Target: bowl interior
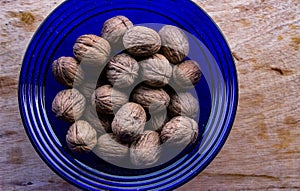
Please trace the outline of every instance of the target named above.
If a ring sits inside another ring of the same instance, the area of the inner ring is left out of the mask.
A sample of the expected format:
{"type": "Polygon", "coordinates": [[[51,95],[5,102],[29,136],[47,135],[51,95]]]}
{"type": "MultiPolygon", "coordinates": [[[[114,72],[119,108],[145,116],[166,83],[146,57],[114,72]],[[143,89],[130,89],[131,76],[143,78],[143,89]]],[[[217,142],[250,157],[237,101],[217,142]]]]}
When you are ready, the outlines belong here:
{"type": "Polygon", "coordinates": [[[101,1],[93,0],[81,1],[71,0],[65,2],[48,17],[35,34],[27,50],[23,63],[20,79],[19,94],[20,108],[25,128],[31,141],[38,152],[48,165],[61,176],[68,181],[82,188],[90,189],[99,188],[107,189],[116,188],[134,188],[138,187],[142,189],[159,188],[175,188],[189,180],[204,169],[213,159],[222,147],[230,131],[234,117],[237,103],[237,89],[236,72],[230,51],[222,35],[216,26],[204,11],[188,0],[174,1],[170,0],[164,1],[132,0],[128,1],[114,0],[101,1]],[[99,35],[104,21],[116,15],[123,15],[129,18],[135,24],[148,25],[157,30],[163,25],[168,24],[178,26],[189,33],[189,41],[191,45],[191,50],[188,57],[198,62],[203,73],[203,77],[195,88],[195,93],[198,98],[200,110],[198,121],[200,132],[196,143],[183,151],[173,159],[156,167],[145,169],[129,169],[116,166],[104,161],[92,153],[82,155],[73,153],[68,150],[65,137],[70,124],[57,119],[51,109],[53,99],[58,92],[66,88],[55,81],[51,71],[51,65],[53,61],[62,56],[73,56],[72,49],[74,42],[82,34],[94,34],[99,35]]]}

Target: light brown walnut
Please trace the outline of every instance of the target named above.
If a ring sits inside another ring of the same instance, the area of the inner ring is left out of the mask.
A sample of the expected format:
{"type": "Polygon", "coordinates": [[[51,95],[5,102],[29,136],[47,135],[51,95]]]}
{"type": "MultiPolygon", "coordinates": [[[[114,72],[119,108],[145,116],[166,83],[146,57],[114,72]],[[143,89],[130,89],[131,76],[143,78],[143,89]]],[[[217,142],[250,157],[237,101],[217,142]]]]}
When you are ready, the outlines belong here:
{"type": "Polygon", "coordinates": [[[167,25],[163,27],[162,28],[159,32],[160,38],[161,36],[162,47],[161,49],[162,53],[171,63],[176,64],[180,62],[188,55],[189,51],[189,42],[187,37],[183,31],[177,27],[169,25],[167,25]]]}
{"type": "Polygon", "coordinates": [[[198,125],[195,120],[185,116],[178,116],[173,118],[162,128],[162,130],[160,136],[162,143],[167,145],[170,146],[181,148],[183,148],[190,144],[195,142],[198,135],[198,125]]]}
{"type": "Polygon", "coordinates": [[[123,44],[126,50],[131,54],[135,56],[141,57],[142,56],[148,56],[152,55],[156,53],[160,50],[161,46],[161,40],[159,34],[154,30],[147,27],[141,26],[137,26],[130,28],[125,34],[123,38],[123,44]]]}
{"type": "Polygon", "coordinates": [[[112,45],[118,45],[116,46],[122,45],[122,39],[126,31],[132,27],[133,27],[133,23],[126,17],[121,15],[117,16],[116,16],[109,19],[104,22],[103,27],[101,33],[101,37],[107,40],[112,45]]]}
{"type": "Polygon", "coordinates": [[[56,80],[63,85],[70,87],[77,86],[81,84],[84,78],[84,74],[82,70],[79,65],[78,61],[72,57],[64,57],[64,56],[59,58],[52,63],[52,72],[56,80]]]}
{"type": "Polygon", "coordinates": [[[73,52],[75,56],[80,62],[80,64],[87,66],[96,67],[104,67],[110,55],[111,49],[109,42],[102,38],[98,36],[91,34],[87,34],[89,35],[83,35],[79,37],[73,47],[73,52]]]}
{"type": "Polygon", "coordinates": [[[125,53],[124,53],[117,55],[110,60],[108,64],[107,73],[107,78],[110,83],[115,87],[120,88],[125,88],[130,86],[134,83],[138,76],[139,69],[139,65],[137,61],[129,55],[125,53]]]}
{"type": "Polygon", "coordinates": [[[146,115],[145,111],[141,105],[131,102],[129,102],[121,107],[114,117],[112,124],[112,130],[113,132],[122,142],[129,143],[139,138],[142,133],[143,133],[146,120],[146,115]]]}
{"type": "Polygon", "coordinates": [[[72,88],[74,89],[69,89],[60,91],[55,97],[52,103],[52,110],[56,115],[56,117],[64,120],[69,122],[73,122],[81,117],[86,107],[86,100],[82,94],[76,89],[72,88]]]}
{"type": "Polygon", "coordinates": [[[168,107],[168,110],[171,116],[179,116],[177,115],[187,116],[193,118],[195,118],[197,115],[199,111],[199,103],[197,99],[189,92],[179,92],[171,95],[170,103],[168,107]]]}
{"type": "Polygon", "coordinates": [[[162,55],[160,54],[156,54],[146,59],[139,62],[141,66],[141,71],[143,82],[148,85],[155,87],[162,87],[169,83],[169,81],[172,75],[172,67],[168,60],[162,55]]]}
{"type": "Polygon", "coordinates": [[[176,89],[185,90],[193,88],[200,80],[202,75],[201,71],[197,62],[196,61],[188,60],[174,66],[173,71],[173,80],[176,86],[176,89]]]}
{"type": "Polygon", "coordinates": [[[96,130],[92,128],[92,127],[88,122],[81,120],[79,120],[72,124],[67,133],[66,137],[66,141],[70,150],[74,152],[82,153],[86,153],[91,151],[97,143],[97,135],[96,130]]]}
{"type": "Polygon", "coordinates": [[[92,96],[92,103],[95,108],[96,108],[97,112],[104,114],[112,114],[116,113],[118,109],[126,103],[128,102],[129,97],[130,96],[125,93],[118,90],[109,85],[105,85],[96,89],[92,96]]]}
{"type": "Polygon", "coordinates": [[[131,144],[130,151],[130,157],[132,164],[140,168],[150,167],[156,164],[159,160],[161,151],[160,146],[160,138],[158,133],[154,131],[145,131],[141,137],[137,140],[131,144]]]}
{"type": "Polygon", "coordinates": [[[153,88],[143,85],[141,85],[139,86],[133,90],[132,95],[132,100],[137,103],[141,104],[145,109],[148,113],[150,110],[152,114],[159,112],[166,108],[169,105],[170,99],[169,95],[161,88],[153,88]]]}

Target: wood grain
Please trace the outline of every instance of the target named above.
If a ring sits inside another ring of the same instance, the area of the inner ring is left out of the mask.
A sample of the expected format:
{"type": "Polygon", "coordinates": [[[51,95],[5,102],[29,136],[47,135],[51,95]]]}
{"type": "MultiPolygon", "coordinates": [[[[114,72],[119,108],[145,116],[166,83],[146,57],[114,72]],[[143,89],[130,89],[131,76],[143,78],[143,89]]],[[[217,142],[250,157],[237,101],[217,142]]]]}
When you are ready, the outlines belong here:
{"type": "MultiPolygon", "coordinates": [[[[299,63],[300,57],[300,4],[299,0],[286,0],[282,1],[274,0],[221,0],[217,1],[197,0],[198,4],[214,19],[224,34],[233,52],[239,77],[239,89],[240,93],[238,111],[234,126],[227,142],[215,160],[198,176],[177,190],[183,191],[188,190],[290,190],[300,190],[300,92],[300,67],[299,63]]],[[[24,2],[20,0],[1,0],[0,5],[0,107],[0,120],[1,124],[0,133],[0,143],[2,147],[0,158],[0,190],[79,190],[73,186],[67,183],[50,170],[38,156],[29,142],[22,125],[18,110],[17,92],[18,74],[24,52],[34,32],[43,20],[62,0],[52,1],[41,0],[37,1],[31,0],[24,2]]]]}

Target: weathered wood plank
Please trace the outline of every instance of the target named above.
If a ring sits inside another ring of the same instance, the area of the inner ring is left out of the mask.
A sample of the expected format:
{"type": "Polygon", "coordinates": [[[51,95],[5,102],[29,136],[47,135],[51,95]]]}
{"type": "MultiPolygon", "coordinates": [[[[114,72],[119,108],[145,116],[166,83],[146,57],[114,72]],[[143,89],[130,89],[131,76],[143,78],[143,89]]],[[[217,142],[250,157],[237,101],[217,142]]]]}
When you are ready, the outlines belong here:
{"type": "MultiPolygon", "coordinates": [[[[233,129],[228,140],[219,155],[208,167],[204,172],[177,190],[300,190],[300,98],[300,74],[299,55],[300,33],[299,0],[293,0],[280,1],[274,0],[227,0],[211,1],[197,0],[198,4],[208,12],[220,27],[233,51],[239,76],[240,99],[237,116],[233,129]]],[[[0,108],[0,143],[2,147],[0,158],[0,190],[79,190],[73,186],[68,184],[49,169],[37,155],[25,134],[18,111],[17,94],[18,73],[20,69],[22,57],[32,35],[41,22],[62,0],[54,1],[39,0],[41,1],[2,0],[0,4],[0,108]]]]}

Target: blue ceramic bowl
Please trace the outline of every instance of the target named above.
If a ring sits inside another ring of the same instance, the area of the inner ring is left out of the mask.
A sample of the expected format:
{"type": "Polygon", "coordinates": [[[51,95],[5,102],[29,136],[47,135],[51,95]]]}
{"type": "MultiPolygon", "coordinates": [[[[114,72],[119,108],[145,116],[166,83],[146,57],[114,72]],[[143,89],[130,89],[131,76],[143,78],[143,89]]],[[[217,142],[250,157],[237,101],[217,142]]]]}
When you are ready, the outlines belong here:
{"type": "Polygon", "coordinates": [[[186,0],[166,0],[162,1],[156,0],[69,0],[60,5],[43,23],[37,31],[31,41],[25,54],[19,81],[19,106],[24,125],[29,138],[42,159],[59,175],[64,179],[80,188],[88,190],[167,190],[176,188],[190,180],[203,170],[216,156],[224,144],[230,132],[235,115],[238,97],[237,77],[234,62],[229,48],[219,29],[207,14],[193,2],[186,0]],[[92,153],[83,156],[70,153],[66,146],[65,136],[70,124],[57,120],[51,110],[51,104],[54,97],[59,91],[66,88],[56,82],[51,72],[51,63],[60,56],[72,56],[72,47],[77,37],[83,34],[100,34],[103,22],[116,15],[126,15],[134,24],[149,23],[171,24],[180,27],[195,36],[191,43],[191,56],[199,62],[204,76],[195,89],[200,103],[200,114],[199,122],[200,134],[195,144],[170,161],[158,166],[147,169],[128,169],[115,166],[100,159],[92,153]]]}

